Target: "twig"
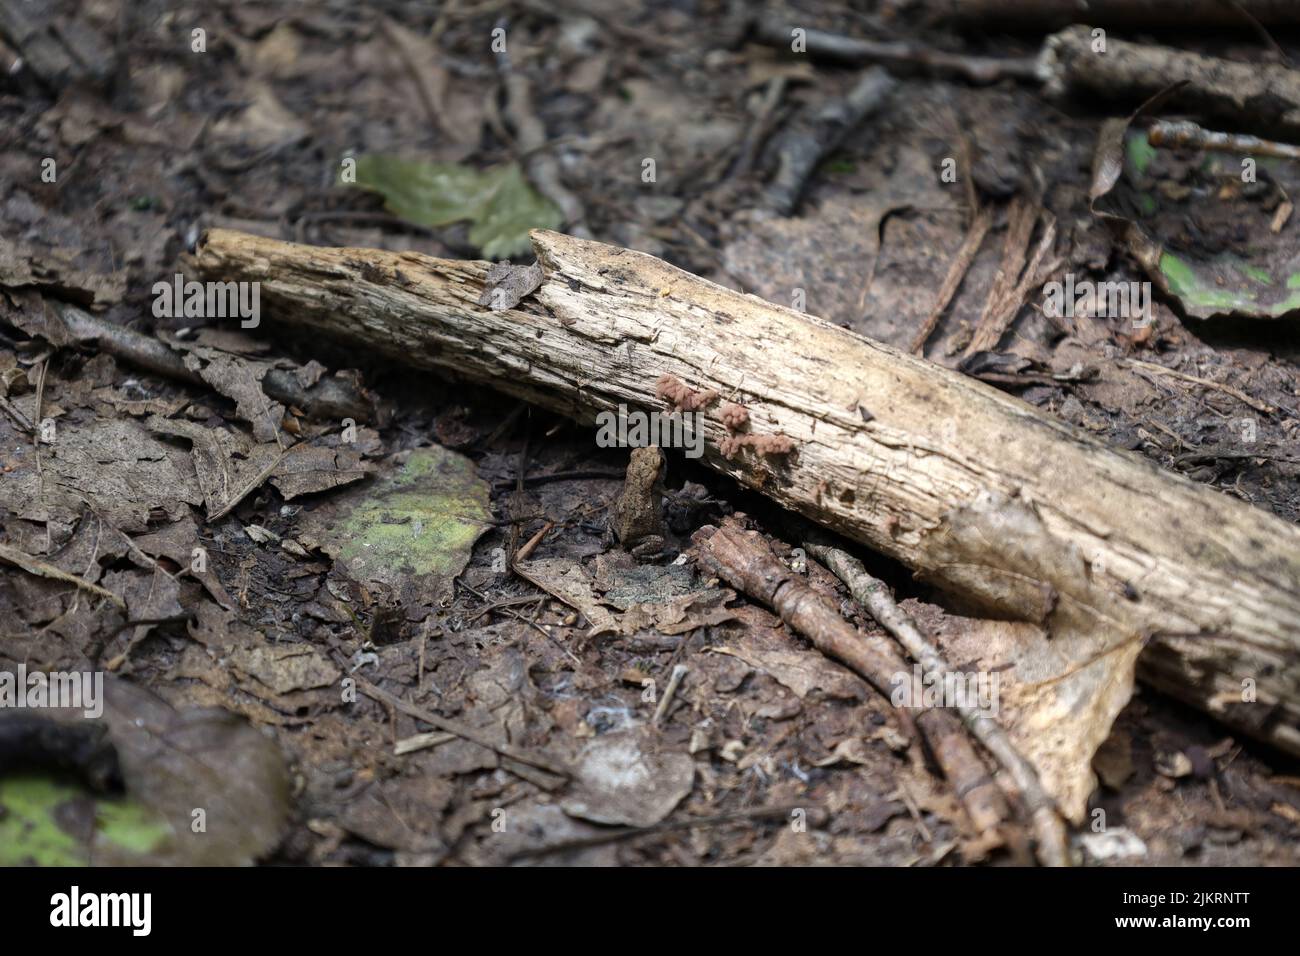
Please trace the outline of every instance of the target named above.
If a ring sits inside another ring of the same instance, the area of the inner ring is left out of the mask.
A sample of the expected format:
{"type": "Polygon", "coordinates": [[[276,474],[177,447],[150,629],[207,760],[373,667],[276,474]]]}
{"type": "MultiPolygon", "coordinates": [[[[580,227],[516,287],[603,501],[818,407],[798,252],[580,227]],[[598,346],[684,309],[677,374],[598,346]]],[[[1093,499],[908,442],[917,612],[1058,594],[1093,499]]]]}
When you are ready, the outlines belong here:
{"type": "Polygon", "coordinates": [[[0,396],[0,408],[10,415],[21,430],[30,433],[34,433],[36,429],[33,425],[19,409],[3,396],[0,396]]]}
{"type": "Polygon", "coordinates": [[[433,747],[458,738],[455,734],[443,732],[434,733],[430,732],[416,734],[398,741],[394,746],[393,753],[398,756],[433,747]]]}
{"type": "Polygon", "coordinates": [[[686,666],[679,664],[674,666],[669,679],[651,722],[652,726],[657,727],[667,712],[682,680],[689,670],[686,666]]]}
{"type": "Polygon", "coordinates": [[[1006,78],[1027,82],[1036,81],[1034,58],[991,58],[950,53],[907,42],[884,42],[848,37],[806,27],[798,23],[770,17],[761,23],[758,30],[759,38],[764,44],[790,49],[795,28],[803,29],[807,52],[814,57],[858,65],[871,63],[918,68],[928,72],[958,76],[978,84],[990,84],[1006,78]]]}
{"type": "Polygon", "coordinates": [[[554,522],[547,521],[540,530],[531,537],[515,554],[513,560],[516,561],[522,561],[528,558],[544,538],[555,526],[554,522]]]}
{"type": "Polygon", "coordinates": [[[446,732],[491,750],[502,757],[566,779],[572,776],[571,771],[554,759],[528,751],[507,743],[500,743],[474,729],[410,703],[379,688],[360,676],[354,676],[358,689],[375,700],[446,732]]]}
{"type": "Polygon", "coordinates": [[[976,256],[991,225],[992,219],[991,211],[986,205],[977,211],[964,240],[953,259],[929,315],[912,340],[910,350],[915,354],[923,356],[925,345],[962,282],[976,256]]]}
{"type": "MultiPolygon", "coordinates": [[[[1044,789],[1033,766],[1020,754],[1000,724],[971,707],[958,705],[956,709],[967,727],[1009,773],[1022,794],[1033,821],[1041,860],[1048,866],[1070,866],[1066,830],[1053,799],[1044,789]]],[[[869,574],[861,562],[842,550],[808,541],[805,546],[809,554],[822,562],[845,583],[853,597],[879,622],[928,673],[945,676],[949,669],[938,649],[920,631],[908,614],[898,606],[883,583],[869,574]]]]}
{"type": "MultiPolygon", "coordinates": [[[[62,327],[51,329],[51,337],[65,331],[70,343],[95,346],[98,350],[135,366],[162,376],[202,387],[209,387],[199,374],[186,366],[181,355],[161,340],[108,322],[71,304],[55,302],[52,308],[62,327]]],[[[292,369],[269,369],[261,381],[261,387],[271,399],[302,410],[312,418],[335,421],[350,417],[359,422],[376,422],[382,417],[376,402],[359,387],[342,376],[326,376],[308,389],[299,384],[292,369]]]]}
{"type": "Polygon", "coordinates": [[[34,575],[71,584],[81,589],[109,600],[121,610],[126,611],[126,604],[123,598],[76,575],[64,571],[55,566],[7,545],[0,544],[0,559],[34,575]]]}
{"type": "Polygon", "coordinates": [[[1048,37],[1039,58],[1039,68],[1047,95],[1090,94],[1112,101],[1142,102],[1175,85],[1178,89],[1172,102],[1180,112],[1193,112],[1235,124],[1248,123],[1282,137],[1300,136],[1300,72],[1275,63],[1242,63],[1167,47],[1108,39],[1104,56],[1094,51],[1090,27],[1077,24],[1048,37]]]}
{"type": "Polygon", "coordinates": [[[1233,386],[1198,377],[1157,364],[1134,359],[1119,359],[1119,364],[1144,370],[1154,374],[1170,376],[1222,392],[1265,414],[1275,414],[1279,409],[1250,396],[1233,386]]]}
{"type": "Polygon", "coordinates": [[[794,123],[777,134],[769,149],[776,156],[777,169],[764,194],[765,204],[782,216],[788,216],[794,211],[810,178],[822,159],[834,151],[852,129],[884,105],[896,85],[896,81],[883,69],[877,67],[865,71],[846,97],[829,99],[811,118],[794,123]]]}
{"type": "MultiPolygon", "coordinates": [[[[789,626],[807,637],[818,650],[845,663],[885,697],[891,697],[895,677],[908,671],[906,663],[887,639],[864,634],[845,621],[838,611],[778,559],[760,534],[741,530],[734,518],[728,518],[721,528],[703,527],[693,536],[700,565],[739,590],[772,607],[789,626]]],[[[1009,806],[953,714],[944,709],[917,709],[913,719],[981,837],[988,839],[1009,816],[1009,806]]]]}
{"type": "Polygon", "coordinates": [[[1300,160],[1300,146],[1265,140],[1250,135],[1226,133],[1208,130],[1190,121],[1161,121],[1152,122],[1148,134],[1150,144],[1157,147],[1203,149],[1213,151],[1259,155],[1295,160],[1300,160]]]}
{"type": "Polygon", "coordinates": [[[1080,0],[927,0],[926,11],[944,20],[963,21],[985,33],[992,24],[1002,27],[1013,25],[1022,30],[1046,27],[1054,28],[1077,22],[1084,11],[1088,22],[1095,25],[1168,26],[1180,28],[1256,25],[1263,21],[1284,25],[1294,24],[1295,9],[1293,0],[1089,0],[1085,3],[1080,0]]]}
{"type": "Polygon", "coordinates": [[[775,75],[768,81],[758,112],[750,124],[736,156],[727,172],[728,179],[746,176],[750,172],[759,150],[770,132],[777,109],[784,95],[788,79],[781,75],[775,75]]]}
{"type": "Polygon", "coordinates": [[[1018,314],[1031,287],[1040,280],[1039,272],[1044,259],[1053,246],[1056,233],[1055,219],[1036,202],[1026,201],[1013,209],[1013,220],[1009,227],[1002,265],[998,272],[966,354],[995,349],[1018,314]],[[1029,240],[1041,213],[1048,216],[1038,245],[1027,266],[1025,260],[1029,240]]]}

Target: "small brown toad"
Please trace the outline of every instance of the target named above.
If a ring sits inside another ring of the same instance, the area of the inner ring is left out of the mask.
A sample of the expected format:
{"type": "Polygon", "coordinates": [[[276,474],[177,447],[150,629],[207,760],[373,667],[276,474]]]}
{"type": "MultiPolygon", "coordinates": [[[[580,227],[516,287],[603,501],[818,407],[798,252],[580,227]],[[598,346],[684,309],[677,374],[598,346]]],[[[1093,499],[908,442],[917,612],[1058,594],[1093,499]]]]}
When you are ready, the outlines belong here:
{"type": "Polygon", "coordinates": [[[663,492],[662,479],[665,461],[662,452],[656,445],[632,449],[623,489],[613,508],[611,528],[623,548],[640,557],[648,557],[662,552],[664,545],[664,527],[661,509],[663,492]]]}

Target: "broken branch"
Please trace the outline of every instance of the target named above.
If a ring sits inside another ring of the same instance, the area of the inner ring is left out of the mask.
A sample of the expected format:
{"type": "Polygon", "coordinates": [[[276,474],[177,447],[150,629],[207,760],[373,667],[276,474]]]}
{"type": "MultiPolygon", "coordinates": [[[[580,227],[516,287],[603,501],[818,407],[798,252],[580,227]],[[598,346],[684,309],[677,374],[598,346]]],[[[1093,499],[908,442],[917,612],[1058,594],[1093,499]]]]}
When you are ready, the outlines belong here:
{"type": "MultiPolygon", "coordinates": [[[[958,705],[956,709],[967,727],[1011,776],[1033,819],[1040,857],[1047,866],[1070,866],[1066,831],[1054,801],[1043,787],[1035,769],[1014,745],[999,723],[969,706],[958,705]]],[[[935,645],[922,634],[910,616],[897,605],[884,583],[870,575],[863,564],[845,551],[809,541],[805,546],[809,554],[823,563],[844,582],[852,595],[882,627],[895,637],[911,657],[932,675],[946,675],[950,669],[935,645]]]]}
{"type": "MultiPolygon", "coordinates": [[[[805,636],[817,649],[849,666],[888,700],[899,676],[907,673],[908,666],[887,641],[858,631],[773,553],[767,541],[759,533],[742,531],[732,518],[720,528],[702,528],[694,537],[700,566],[755,599],[773,608],[789,626],[805,636]]],[[[980,835],[995,831],[1009,816],[1010,811],[1000,790],[950,712],[939,709],[918,709],[911,716],[980,835]]]]}

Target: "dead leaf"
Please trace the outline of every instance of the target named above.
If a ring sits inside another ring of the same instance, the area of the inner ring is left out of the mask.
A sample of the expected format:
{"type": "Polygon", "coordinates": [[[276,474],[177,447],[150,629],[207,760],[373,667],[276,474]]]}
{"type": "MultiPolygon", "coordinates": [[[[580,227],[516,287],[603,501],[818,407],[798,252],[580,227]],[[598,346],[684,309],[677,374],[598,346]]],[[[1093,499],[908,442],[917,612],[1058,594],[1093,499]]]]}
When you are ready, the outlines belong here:
{"type": "Polygon", "coordinates": [[[792,642],[788,632],[775,618],[758,608],[746,607],[735,610],[741,624],[728,626],[723,631],[726,643],[708,648],[711,652],[730,655],[767,674],[801,698],[823,696],[834,699],[859,700],[865,696],[865,686],[859,678],[817,651],[792,642]]]}
{"type": "Polygon", "coordinates": [[[203,501],[184,452],[156,440],[142,425],[131,419],[76,419],[57,423],[54,443],[40,446],[43,484],[36,468],[30,440],[18,440],[8,416],[0,416],[0,435],[12,467],[0,482],[0,507],[30,521],[51,521],[70,529],[87,504],[117,528],[128,532],[145,531],[155,512],[175,519],[185,515],[188,505],[203,501]]]}
{"type": "Polygon", "coordinates": [[[517,266],[507,262],[498,262],[491,266],[485,279],[484,289],[478,300],[479,305],[486,306],[493,311],[502,311],[515,308],[522,299],[532,294],[543,283],[544,275],[541,265],[537,263],[529,266],[517,266]]]}
{"type": "Polygon", "coordinates": [[[565,813],[597,823],[646,827],[663,820],[692,790],[694,777],[694,760],[685,753],[663,751],[661,743],[652,732],[643,730],[601,735],[591,740],[580,752],[576,761],[573,792],[561,802],[565,813]]]}
{"type": "Polygon", "coordinates": [[[332,556],[358,582],[382,585],[394,591],[405,605],[408,617],[418,620],[425,615],[421,608],[438,603],[450,591],[452,579],[466,567],[473,545],[491,521],[488,484],[478,477],[472,460],[437,445],[398,454],[387,460],[382,476],[363,487],[336,494],[299,516],[298,541],[332,556]]]}

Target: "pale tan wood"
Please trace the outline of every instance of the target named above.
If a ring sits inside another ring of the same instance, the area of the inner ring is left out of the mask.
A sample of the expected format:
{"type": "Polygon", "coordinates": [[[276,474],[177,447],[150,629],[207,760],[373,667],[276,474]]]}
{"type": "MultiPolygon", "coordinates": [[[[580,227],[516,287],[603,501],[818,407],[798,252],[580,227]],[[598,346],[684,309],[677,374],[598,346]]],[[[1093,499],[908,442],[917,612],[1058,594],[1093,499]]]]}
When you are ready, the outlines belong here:
{"type": "Polygon", "coordinates": [[[589,423],[599,411],[619,406],[663,412],[654,388],[664,373],[748,406],[752,433],[789,436],[796,446],[789,456],[762,457],[747,449],[729,461],[718,449],[727,432],[714,405],[707,409],[705,463],[795,511],[892,557],[955,594],[1003,614],[1088,634],[1101,656],[1149,640],[1140,665],[1146,680],[1254,736],[1300,754],[1300,529],[1258,509],[1164,471],[1135,455],[1114,449],[980,382],[826,323],[688,274],[648,255],[549,232],[534,233],[534,245],[546,277],[537,292],[514,309],[496,312],[478,305],[488,264],[382,251],[307,247],[216,229],[202,243],[195,262],[205,277],[259,282],[269,321],[332,337],[417,368],[446,370],[589,423]]]}

